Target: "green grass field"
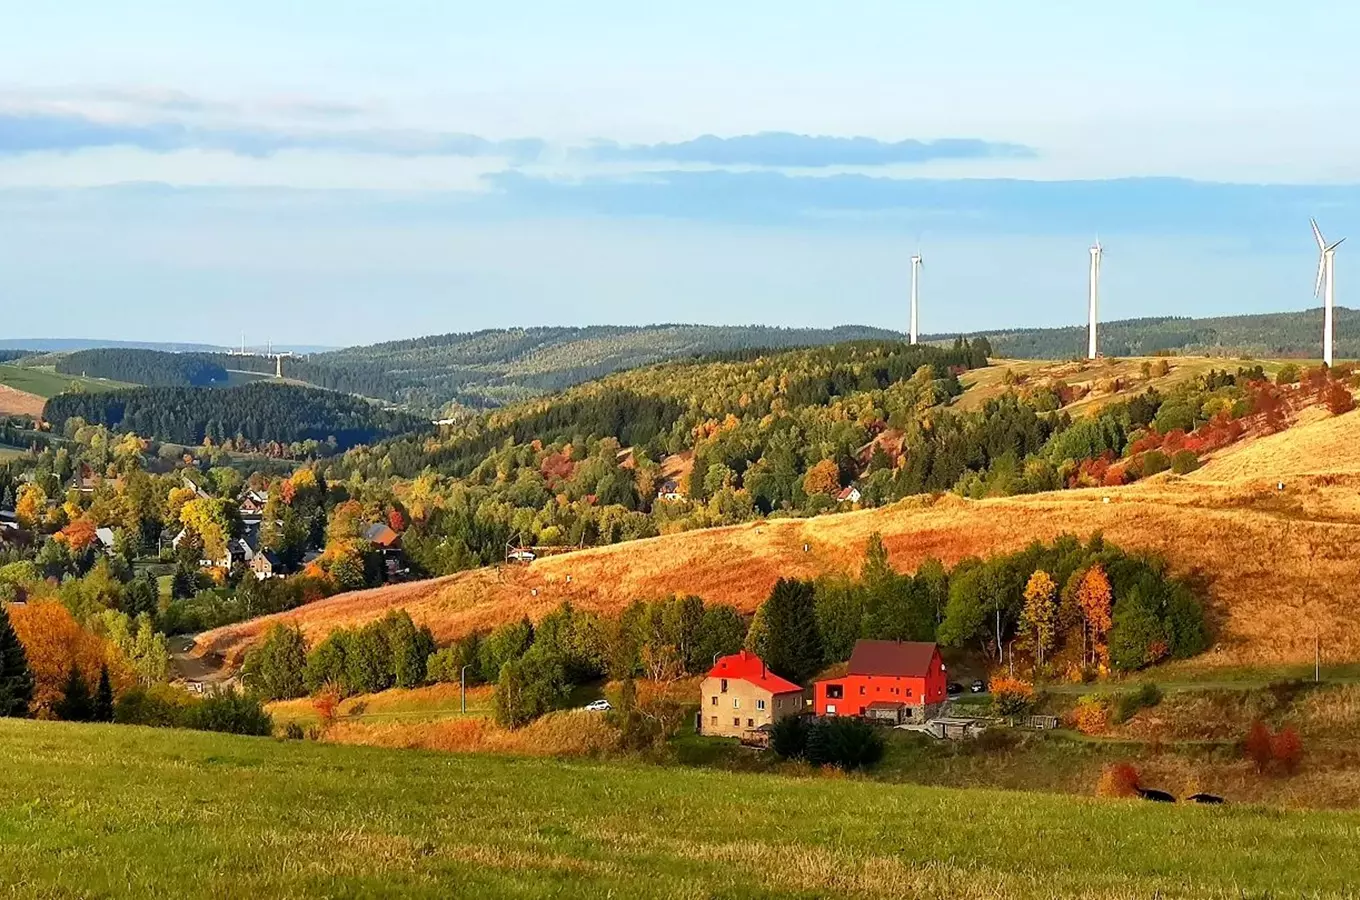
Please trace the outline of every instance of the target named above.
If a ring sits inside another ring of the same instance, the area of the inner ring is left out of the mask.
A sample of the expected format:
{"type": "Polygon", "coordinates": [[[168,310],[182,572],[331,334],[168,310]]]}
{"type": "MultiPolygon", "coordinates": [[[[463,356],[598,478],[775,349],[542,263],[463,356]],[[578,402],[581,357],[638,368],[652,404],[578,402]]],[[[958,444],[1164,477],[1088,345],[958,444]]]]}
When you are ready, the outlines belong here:
{"type": "Polygon", "coordinates": [[[122,382],[63,375],[48,367],[27,367],[8,364],[0,364],[0,382],[15,389],[47,398],[70,389],[73,384],[79,385],[83,390],[94,391],[111,390],[133,386],[122,382]]]}
{"type": "Polygon", "coordinates": [[[1347,896],[1360,869],[1359,813],[1282,813],[1246,807],[1194,808],[998,792],[889,785],[850,778],[793,778],[647,766],[427,753],[136,728],[0,720],[0,894],[28,897],[258,896],[549,897],[1178,897],[1347,896]]]}

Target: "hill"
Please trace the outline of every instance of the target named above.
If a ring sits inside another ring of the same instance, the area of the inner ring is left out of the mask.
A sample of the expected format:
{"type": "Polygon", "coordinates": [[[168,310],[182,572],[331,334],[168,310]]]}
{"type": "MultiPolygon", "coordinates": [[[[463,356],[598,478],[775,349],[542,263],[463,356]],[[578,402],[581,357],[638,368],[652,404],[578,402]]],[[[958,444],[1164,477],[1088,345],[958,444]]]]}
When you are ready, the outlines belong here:
{"type": "Polygon", "coordinates": [[[44,414],[59,430],[70,417],[167,442],[197,445],[208,439],[217,444],[240,436],[253,445],[332,441],[340,449],[374,441],[380,437],[419,429],[424,423],[405,414],[383,410],[366,401],[337,393],[290,385],[261,382],[232,388],[146,387],[96,393],[78,392],[61,394],[48,401],[44,414]]]}
{"type": "MultiPolygon", "coordinates": [[[[1321,355],[1322,309],[1294,312],[1207,318],[1158,317],[1102,322],[1100,326],[1101,352],[1112,357],[1145,356],[1168,352],[1186,355],[1241,356],[1314,359],[1321,355]]],[[[1087,337],[1086,325],[1052,328],[995,329],[977,333],[988,337],[997,356],[1022,359],[1064,359],[1085,357],[1087,337]]],[[[1344,359],[1360,358],[1360,311],[1337,306],[1335,313],[1337,358],[1344,359]]],[[[952,341],[955,334],[929,335],[925,341],[952,341]]]]}
{"type": "Polygon", "coordinates": [[[296,622],[314,639],[339,626],[373,620],[392,607],[404,607],[443,641],[529,615],[537,618],[567,599],[582,608],[615,614],[636,599],[691,593],[752,613],[779,577],[814,577],[826,572],[857,570],[870,534],[882,533],[894,566],[911,572],[930,556],[952,564],[968,556],[1015,550],[1065,532],[1085,537],[1098,531],[1123,548],[1162,553],[1176,573],[1203,582],[1217,645],[1192,664],[1201,667],[1311,661],[1317,634],[1329,660],[1360,658],[1360,557],[1351,552],[1360,531],[1360,412],[1333,417],[1319,410],[1280,436],[1251,439],[1191,476],[1160,475],[1128,486],[1081,489],[976,501],[954,496],[911,498],[884,508],[806,519],[782,519],[668,535],[540,559],[525,567],[483,568],[429,581],[334,596],[287,613],[204,633],[199,651],[235,660],[274,621],[296,622]],[[1330,459],[1318,461],[1308,447],[1344,448],[1330,459]]]}
{"type": "MultiPolygon", "coordinates": [[[[900,339],[900,333],[860,326],[844,326],[832,329],[791,329],[760,326],[653,325],[636,326],[541,327],[440,335],[352,348],[308,357],[307,364],[375,382],[375,397],[435,412],[453,403],[479,408],[492,407],[565,388],[609,373],[669,359],[753,348],[777,349],[831,344],[854,340],[900,339]]],[[[313,381],[304,368],[295,370],[294,376],[313,381]]]]}
{"type": "Polygon", "coordinates": [[[895,785],[852,779],[743,775],[686,768],[392,750],[122,726],[0,720],[0,752],[24,765],[9,767],[0,785],[0,809],[15,811],[3,820],[5,880],[36,896],[326,896],[399,895],[404,897],[679,896],[1031,897],[1264,896],[1284,884],[1306,895],[1342,896],[1360,862],[1353,836],[1360,817],[1350,812],[1284,812],[1243,806],[1225,810],[994,791],[895,785]]]}

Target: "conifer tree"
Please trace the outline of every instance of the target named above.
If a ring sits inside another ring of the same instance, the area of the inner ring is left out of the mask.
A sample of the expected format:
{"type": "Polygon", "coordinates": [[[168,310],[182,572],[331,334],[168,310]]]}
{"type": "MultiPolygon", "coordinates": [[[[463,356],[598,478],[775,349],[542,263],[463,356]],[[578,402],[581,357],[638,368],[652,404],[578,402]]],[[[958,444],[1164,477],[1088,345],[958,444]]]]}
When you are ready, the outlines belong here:
{"type": "Polygon", "coordinates": [[[93,720],[100,722],[112,722],[114,717],[114,697],[107,665],[102,666],[93,706],[93,720]]]}
{"type": "Polygon", "coordinates": [[[811,582],[782,578],[775,586],[764,607],[766,662],[771,670],[793,681],[802,682],[813,676],[822,667],[824,652],[816,617],[814,586],[811,582]]]}
{"type": "Polygon", "coordinates": [[[93,703],[86,680],[77,667],[73,666],[69,671],[62,698],[54,706],[54,711],[60,719],[67,721],[84,722],[91,721],[94,713],[93,703]]]}
{"type": "Polygon", "coordinates": [[[0,604],[0,717],[23,717],[28,715],[34,691],[34,680],[24,648],[13,628],[4,606],[0,604]]]}

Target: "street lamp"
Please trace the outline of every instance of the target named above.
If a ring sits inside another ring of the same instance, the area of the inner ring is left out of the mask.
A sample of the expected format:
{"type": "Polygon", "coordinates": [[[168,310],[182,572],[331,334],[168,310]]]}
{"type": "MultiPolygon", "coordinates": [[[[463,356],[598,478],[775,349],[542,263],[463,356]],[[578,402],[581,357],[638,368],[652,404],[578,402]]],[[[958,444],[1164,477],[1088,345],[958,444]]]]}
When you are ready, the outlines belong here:
{"type": "Polygon", "coordinates": [[[467,711],[466,704],[466,687],[465,674],[467,669],[471,667],[471,664],[462,666],[460,673],[460,690],[461,712],[465,715],[467,711]]]}

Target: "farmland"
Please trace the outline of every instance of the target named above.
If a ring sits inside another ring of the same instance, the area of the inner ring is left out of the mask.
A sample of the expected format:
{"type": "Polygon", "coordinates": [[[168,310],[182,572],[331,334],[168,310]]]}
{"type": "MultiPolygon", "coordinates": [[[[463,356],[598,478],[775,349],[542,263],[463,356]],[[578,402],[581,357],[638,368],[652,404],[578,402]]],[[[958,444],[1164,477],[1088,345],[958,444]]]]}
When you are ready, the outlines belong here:
{"type": "Polygon", "coordinates": [[[849,778],[784,778],[622,764],[428,753],[121,727],[0,721],[3,756],[27,760],[0,776],[0,839],[5,883],[22,894],[52,896],[516,896],[708,896],[1149,897],[1239,897],[1281,890],[1320,896],[1344,896],[1360,858],[1354,838],[1360,815],[1336,812],[1290,813],[1251,808],[1176,808],[1039,795],[886,785],[849,778]]]}
{"type": "Polygon", "coordinates": [[[49,398],[69,389],[74,385],[85,391],[103,391],[132,386],[125,383],[102,379],[87,378],[60,374],[50,367],[23,366],[10,364],[0,364],[0,383],[15,390],[43,398],[49,398]]]}

